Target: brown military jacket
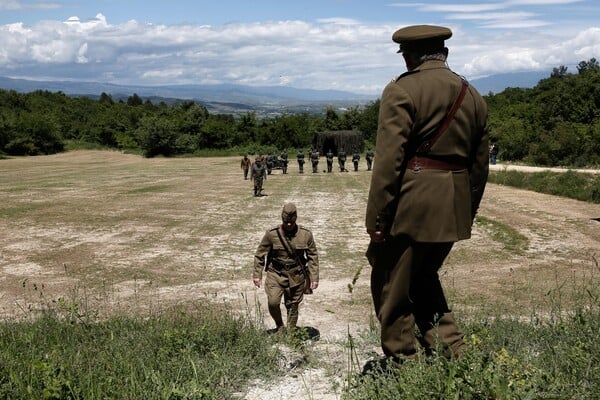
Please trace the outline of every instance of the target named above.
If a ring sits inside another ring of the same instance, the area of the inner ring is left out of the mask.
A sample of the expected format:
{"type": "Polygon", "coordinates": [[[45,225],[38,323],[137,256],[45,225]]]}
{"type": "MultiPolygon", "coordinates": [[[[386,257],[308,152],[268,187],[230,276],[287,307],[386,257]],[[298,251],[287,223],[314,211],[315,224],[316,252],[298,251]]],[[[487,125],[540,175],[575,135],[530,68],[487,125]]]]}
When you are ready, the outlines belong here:
{"type": "MultiPolygon", "coordinates": [[[[274,263],[288,265],[296,264],[296,262],[289,254],[279,239],[276,231],[280,228],[283,236],[284,234],[280,226],[276,226],[265,233],[257,249],[254,259],[254,265],[253,278],[262,279],[262,274],[265,269],[265,262],[269,267],[274,263]]],[[[300,259],[304,261],[308,269],[311,282],[318,282],[319,278],[319,268],[317,248],[311,231],[297,224],[297,229],[288,237],[299,255],[300,259]]]]}
{"type": "Polygon", "coordinates": [[[488,140],[487,105],[475,88],[469,86],[461,106],[446,131],[432,147],[428,155],[436,157],[449,157],[463,161],[466,166],[465,170],[455,171],[430,169],[414,170],[405,168],[405,163],[412,155],[427,133],[432,134],[443,121],[461,90],[461,79],[441,61],[426,61],[416,69],[404,74],[386,86],[381,97],[375,155],[378,161],[373,170],[366,212],[366,229],[375,231],[378,218],[380,230],[393,236],[405,234],[419,242],[452,242],[470,237],[472,223],[483,194],[488,174],[488,140]]]}
{"type": "Polygon", "coordinates": [[[248,158],[242,158],[241,161],[241,168],[245,170],[249,169],[251,165],[251,160],[248,158]]]}

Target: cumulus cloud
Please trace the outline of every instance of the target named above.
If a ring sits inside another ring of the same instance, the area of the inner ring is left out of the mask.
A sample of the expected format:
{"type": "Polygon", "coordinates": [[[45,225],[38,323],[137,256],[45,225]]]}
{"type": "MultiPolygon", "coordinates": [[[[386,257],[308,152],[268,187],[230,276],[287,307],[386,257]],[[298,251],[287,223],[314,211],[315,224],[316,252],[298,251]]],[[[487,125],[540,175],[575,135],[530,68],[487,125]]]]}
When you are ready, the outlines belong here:
{"type": "MultiPolygon", "coordinates": [[[[301,88],[334,89],[375,94],[392,78],[404,71],[404,64],[390,38],[397,25],[367,24],[354,20],[335,18],[310,22],[296,20],[249,23],[233,23],[215,26],[201,25],[171,25],[144,23],[133,20],[112,25],[103,14],[98,14],[93,18],[84,20],[74,16],[64,21],[42,21],[30,26],[21,23],[0,25],[0,75],[36,79],[75,79],[139,85],[233,83],[252,85],[287,85],[301,88]]],[[[597,56],[600,38],[599,28],[588,29],[570,37],[561,37],[559,32],[540,33],[534,36],[528,31],[509,30],[503,34],[471,35],[458,21],[452,28],[455,34],[448,45],[451,49],[450,65],[470,79],[495,73],[535,69],[551,69],[561,64],[572,63],[597,56]]],[[[482,5],[477,7],[479,19],[491,24],[510,19],[510,14],[499,15],[482,5]]],[[[532,21],[527,14],[511,15],[514,23],[532,21]]],[[[464,21],[470,17],[458,16],[464,21]]]]}

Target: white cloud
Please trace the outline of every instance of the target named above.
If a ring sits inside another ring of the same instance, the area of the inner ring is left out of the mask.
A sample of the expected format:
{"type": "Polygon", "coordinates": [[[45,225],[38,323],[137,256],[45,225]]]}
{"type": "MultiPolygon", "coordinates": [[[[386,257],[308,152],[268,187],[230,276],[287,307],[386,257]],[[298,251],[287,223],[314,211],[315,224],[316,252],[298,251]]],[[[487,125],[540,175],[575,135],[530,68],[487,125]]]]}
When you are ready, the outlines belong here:
{"type": "MultiPolygon", "coordinates": [[[[94,18],[85,21],[75,16],[63,21],[43,21],[30,26],[22,24],[0,25],[0,75],[27,78],[100,80],[113,83],[136,84],[240,83],[254,85],[286,85],[303,88],[348,90],[355,92],[378,93],[389,80],[404,71],[404,64],[390,38],[397,26],[361,24],[356,21],[335,18],[312,23],[301,21],[273,21],[261,23],[229,24],[216,26],[198,25],[167,25],[143,23],[134,20],[112,25],[101,13],[94,18]]],[[[599,55],[600,28],[593,28],[568,36],[559,31],[537,32],[510,29],[505,32],[470,33],[456,20],[453,38],[447,45],[451,49],[450,66],[470,79],[494,73],[536,69],[550,69],[562,64],[571,64],[599,55]]],[[[535,21],[526,14],[486,12],[467,16],[487,24],[519,24],[532,26],[535,21]]]]}

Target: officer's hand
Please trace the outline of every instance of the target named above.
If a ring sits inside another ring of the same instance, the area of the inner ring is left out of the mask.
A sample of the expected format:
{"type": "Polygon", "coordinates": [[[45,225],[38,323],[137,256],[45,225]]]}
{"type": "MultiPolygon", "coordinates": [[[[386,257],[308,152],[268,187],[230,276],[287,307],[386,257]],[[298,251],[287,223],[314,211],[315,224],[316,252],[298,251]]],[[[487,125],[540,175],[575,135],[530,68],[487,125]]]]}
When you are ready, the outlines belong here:
{"type": "Polygon", "coordinates": [[[259,278],[253,278],[253,282],[256,287],[260,287],[261,285],[262,280],[259,278]]]}
{"type": "Polygon", "coordinates": [[[313,290],[318,288],[319,283],[315,281],[311,281],[310,286],[311,290],[312,288],[313,290]]]}
{"type": "Polygon", "coordinates": [[[385,242],[385,235],[382,231],[376,230],[378,231],[368,231],[369,234],[371,239],[374,243],[380,243],[385,242]]]}

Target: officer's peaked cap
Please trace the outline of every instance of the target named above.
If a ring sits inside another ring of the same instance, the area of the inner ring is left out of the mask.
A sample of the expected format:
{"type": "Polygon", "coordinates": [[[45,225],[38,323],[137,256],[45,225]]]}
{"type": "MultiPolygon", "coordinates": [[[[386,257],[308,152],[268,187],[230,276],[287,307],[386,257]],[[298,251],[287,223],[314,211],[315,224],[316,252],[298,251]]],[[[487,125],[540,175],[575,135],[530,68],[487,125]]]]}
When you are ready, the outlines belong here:
{"type": "Polygon", "coordinates": [[[400,45],[398,52],[411,52],[428,53],[434,51],[438,51],[444,49],[444,41],[448,39],[452,36],[452,31],[448,28],[440,26],[430,25],[415,25],[402,28],[393,33],[392,40],[400,45]]]}

